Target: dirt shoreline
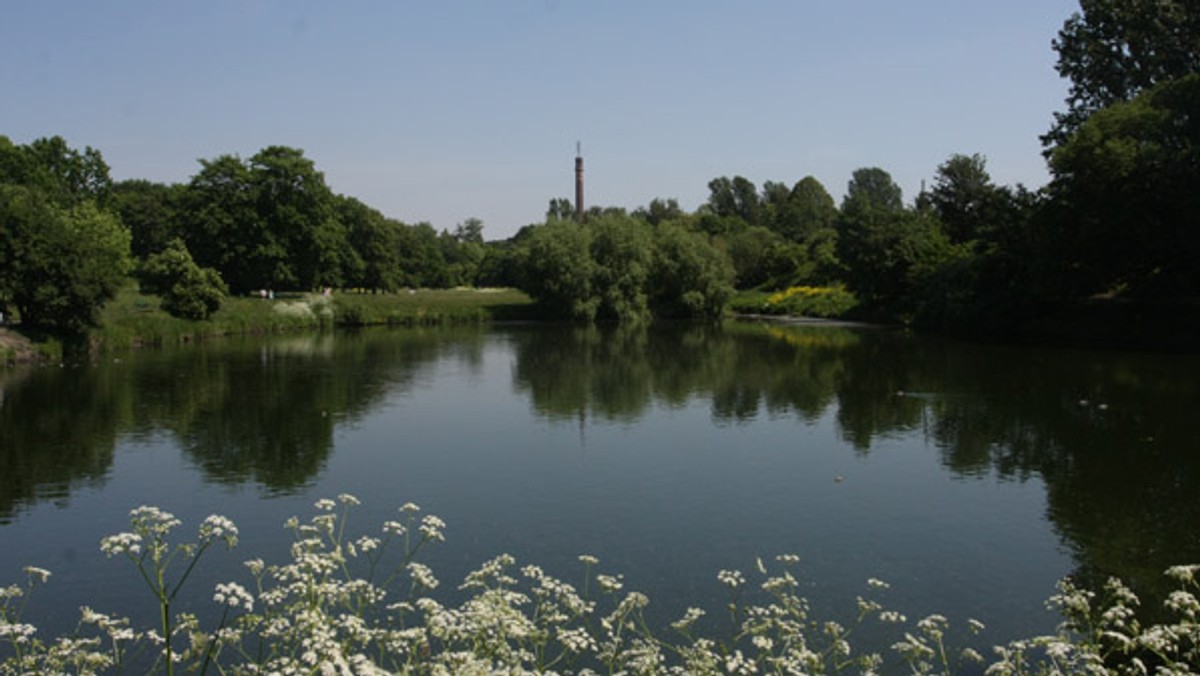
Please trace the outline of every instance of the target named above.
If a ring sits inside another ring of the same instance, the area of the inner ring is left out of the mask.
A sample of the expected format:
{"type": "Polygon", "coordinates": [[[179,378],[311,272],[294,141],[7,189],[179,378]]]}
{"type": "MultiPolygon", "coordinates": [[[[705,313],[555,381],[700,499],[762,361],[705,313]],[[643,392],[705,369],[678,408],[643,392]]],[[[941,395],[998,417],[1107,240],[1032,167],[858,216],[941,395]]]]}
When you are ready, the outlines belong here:
{"type": "Polygon", "coordinates": [[[28,338],[6,327],[0,327],[0,359],[12,363],[31,363],[43,360],[43,356],[28,338]]]}

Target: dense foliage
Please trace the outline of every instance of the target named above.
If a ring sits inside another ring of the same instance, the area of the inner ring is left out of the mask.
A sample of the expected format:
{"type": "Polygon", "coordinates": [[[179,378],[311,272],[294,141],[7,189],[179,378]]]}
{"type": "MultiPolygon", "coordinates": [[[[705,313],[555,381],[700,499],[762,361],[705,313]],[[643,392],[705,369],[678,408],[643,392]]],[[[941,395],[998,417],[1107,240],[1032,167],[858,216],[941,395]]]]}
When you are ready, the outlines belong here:
{"type": "Polygon", "coordinates": [[[87,326],[122,281],[130,252],[142,265],[161,255],[192,258],[179,292],[164,300],[184,316],[205,317],[225,284],[236,295],[265,290],[313,291],[332,287],[391,292],[404,287],[517,286],[532,295],[551,316],[584,320],[641,321],[650,317],[713,317],[721,314],[732,289],[762,291],[842,285],[855,297],[843,305],[860,317],[903,321],[940,329],[995,333],[1060,308],[1098,298],[1183,305],[1194,302],[1200,281],[1192,262],[1200,255],[1200,170],[1200,8],[1178,0],[1081,0],[1081,11],[1068,18],[1054,43],[1058,72],[1072,82],[1066,108],[1044,140],[1053,181],[1040,192],[993,184],[980,154],[954,154],[936,168],[931,185],[908,203],[886,170],[869,166],[854,171],[840,205],[812,175],[790,183],[723,176],[710,180],[708,201],[689,214],[673,199],[655,199],[635,210],[594,206],[578,217],[569,199],[551,199],[544,223],[528,225],[507,241],[484,242],[482,221],[470,218],[449,231],[392,219],[352,197],[335,194],[303,150],[268,146],[246,160],[230,154],[200,161],[200,170],[184,185],[163,185],[136,179],[113,184],[98,150],[74,150],[59,136],[19,146],[0,136],[0,306],[10,306],[28,324],[69,331],[87,326]]]}
{"type": "Polygon", "coordinates": [[[61,138],[42,139],[25,146],[16,146],[0,135],[0,310],[10,304],[29,325],[70,332],[78,331],[92,323],[103,303],[112,296],[124,281],[128,269],[129,233],[119,220],[103,208],[110,185],[107,168],[97,151],[89,148],[82,153],[70,149],[61,138]]]}
{"type": "Polygon", "coordinates": [[[146,260],[139,273],[142,291],[162,295],[162,305],[165,310],[176,317],[198,320],[206,319],[219,308],[228,290],[218,272],[211,268],[202,268],[195,263],[183,242],[177,239],[171,241],[163,252],[152,255],[146,260]]]}

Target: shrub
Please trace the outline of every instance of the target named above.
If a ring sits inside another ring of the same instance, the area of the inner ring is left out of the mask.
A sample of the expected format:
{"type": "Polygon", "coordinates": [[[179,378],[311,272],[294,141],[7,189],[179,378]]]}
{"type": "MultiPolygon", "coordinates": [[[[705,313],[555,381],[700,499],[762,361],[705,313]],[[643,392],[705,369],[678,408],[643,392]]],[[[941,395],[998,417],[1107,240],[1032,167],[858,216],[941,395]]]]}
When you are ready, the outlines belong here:
{"type": "Polygon", "coordinates": [[[139,279],[143,291],[162,296],[162,308],[173,316],[196,320],[206,319],[218,310],[229,290],[217,271],[211,268],[202,268],[197,265],[181,240],[175,239],[169,243],[165,250],[148,258],[141,268],[139,279]]]}
{"type": "Polygon", "coordinates": [[[857,305],[857,298],[842,286],[822,287],[798,286],[770,295],[766,300],[763,307],[764,314],[781,314],[827,318],[843,316],[857,305]]]}

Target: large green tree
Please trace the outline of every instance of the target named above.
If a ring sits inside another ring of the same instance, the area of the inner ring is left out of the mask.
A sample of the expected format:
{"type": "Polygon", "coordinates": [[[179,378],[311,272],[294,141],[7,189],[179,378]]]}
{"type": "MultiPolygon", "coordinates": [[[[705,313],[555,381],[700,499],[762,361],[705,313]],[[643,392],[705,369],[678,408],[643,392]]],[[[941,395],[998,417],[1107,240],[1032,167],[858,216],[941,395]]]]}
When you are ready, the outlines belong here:
{"type": "Polygon", "coordinates": [[[339,286],[342,282],[342,267],[348,256],[344,227],[334,216],[334,196],[311,160],[305,157],[302,150],[281,146],[270,146],[251,157],[249,162],[258,215],[265,229],[284,251],[284,262],[273,269],[270,286],[309,289],[325,286],[339,286]]]}
{"type": "Polygon", "coordinates": [[[1200,292],[1200,276],[1196,272],[1200,249],[1200,72],[1155,86],[1127,103],[1114,104],[1093,114],[1051,155],[1050,164],[1054,179],[1049,189],[1054,200],[1052,224],[1058,236],[1056,255],[1069,264],[1084,294],[1122,289],[1158,297],[1193,296],[1200,292]]]}
{"type": "Polygon", "coordinates": [[[992,180],[986,169],[986,159],[980,154],[969,155],[955,154],[938,167],[928,199],[944,226],[952,242],[961,243],[988,238],[993,230],[1004,225],[1000,222],[1007,217],[1007,211],[1012,201],[1010,192],[993,184],[992,180]]]}
{"type": "Polygon", "coordinates": [[[1080,10],[1067,19],[1053,44],[1058,54],[1057,72],[1071,81],[1066,111],[1056,114],[1053,128],[1042,140],[1050,146],[1062,143],[1093,113],[1115,103],[1129,101],[1142,92],[1159,83],[1200,71],[1200,4],[1192,0],[1080,0],[1080,10]]]}
{"type": "Polygon", "coordinates": [[[723,218],[730,217],[741,219],[748,225],[756,225],[760,223],[763,207],[757,188],[753,182],[741,176],[732,177],[718,177],[709,182],[708,186],[710,193],[707,206],[716,216],[723,218]]]}
{"type": "Polygon", "coordinates": [[[123,283],[129,267],[130,236],[117,217],[102,208],[111,188],[108,168],[99,152],[89,147],[82,151],[71,148],[61,137],[54,136],[19,146],[0,136],[0,303],[13,305],[26,325],[60,331],[78,332],[95,323],[99,311],[123,283]]]}
{"type": "Polygon", "coordinates": [[[114,215],[87,201],[71,206],[60,206],[49,201],[39,190],[17,185],[0,185],[0,297],[15,306],[25,325],[76,333],[94,324],[103,303],[112,298],[125,280],[129,267],[129,233],[114,215]]]}
{"type": "Polygon", "coordinates": [[[394,291],[400,284],[400,276],[398,242],[400,224],[385,218],[383,214],[354,198],[339,195],[335,201],[337,218],[346,230],[351,252],[345,259],[345,281],[348,286],[369,289],[373,292],[394,291]]]}
{"type": "Polygon", "coordinates": [[[600,301],[593,292],[594,263],[590,252],[591,234],[584,225],[569,220],[552,220],[544,225],[532,228],[522,242],[520,283],[522,289],[554,315],[567,318],[590,320],[594,318],[600,301]]]}
{"type": "Polygon", "coordinates": [[[881,314],[897,318],[909,316],[913,310],[916,292],[925,278],[954,255],[954,250],[936,218],[930,212],[904,209],[901,190],[886,171],[878,168],[863,168],[854,172],[842,205],[837,243],[839,257],[845,267],[844,277],[851,289],[867,304],[881,314]]]}
{"type": "Polygon", "coordinates": [[[140,179],[130,179],[113,184],[109,205],[130,231],[132,239],[132,254],[141,260],[164,250],[172,240],[182,235],[180,213],[185,187],[177,184],[168,185],[140,179]]]}
{"type": "Polygon", "coordinates": [[[108,167],[98,150],[88,146],[81,151],[70,147],[61,136],[37,139],[26,145],[15,145],[5,137],[0,137],[0,183],[23,185],[37,190],[46,199],[59,205],[73,206],[90,200],[103,207],[112,186],[108,167]]]}
{"type": "Polygon", "coordinates": [[[649,281],[649,295],[652,313],[657,317],[676,318],[717,319],[722,315],[733,290],[733,269],[727,258],[714,248],[704,236],[671,223],[659,225],[655,232],[653,266],[649,281]]]}
{"type": "Polygon", "coordinates": [[[597,318],[614,319],[626,322],[643,320],[649,317],[647,285],[653,263],[651,228],[646,222],[626,216],[609,216],[591,221],[588,225],[591,231],[590,252],[593,263],[593,293],[598,297],[597,318]]]}
{"type": "Polygon", "coordinates": [[[354,268],[355,261],[342,224],[337,218],[334,195],[313,163],[298,149],[272,145],[245,161],[229,154],[201,162],[202,170],[190,180],[185,197],[184,236],[199,265],[216,267],[234,292],[240,293],[259,288],[310,289],[322,286],[338,286],[344,281],[344,270],[354,268]]]}

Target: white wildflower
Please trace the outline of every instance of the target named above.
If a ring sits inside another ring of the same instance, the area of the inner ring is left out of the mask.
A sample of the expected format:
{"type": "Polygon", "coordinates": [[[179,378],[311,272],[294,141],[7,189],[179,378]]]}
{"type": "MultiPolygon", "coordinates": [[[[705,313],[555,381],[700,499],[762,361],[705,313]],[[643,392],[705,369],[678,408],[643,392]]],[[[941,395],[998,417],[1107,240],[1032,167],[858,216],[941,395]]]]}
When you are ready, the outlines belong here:
{"type": "Polygon", "coordinates": [[[338,501],[346,505],[350,505],[354,506],[361,505],[361,501],[355,496],[351,494],[343,493],[338,495],[338,501]]]}
{"type": "Polygon", "coordinates": [[[388,534],[397,535],[403,535],[407,530],[403,524],[393,520],[383,522],[383,531],[388,534]]]}
{"type": "Polygon", "coordinates": [[[143,541],[141,535],[134,533],[125,532],[103,538],[101,542],[101,550],[106,556],[111,557],[115,555],[124,554],[132,556],[140,553],[143,541]]]}
{"type": "Polygon", "coordinates": [[[399,508],[399,511],[406,513],[414,513],[420,511],[420,507],[412,502],[407,502],[399,508]]]}
{"type": "Polygon", "coordinates": [[[894,611],[884,611],[880,613],[879,618],[882,622],[897,624],[906,622],[907,618],[904,614],[894,611]]]}
{"type": "Polygon", "coordinates": [[[1165,575],[1183,583],[1191,583],[1195,582],[1195,574],[1200,571],[1200,564],[1193,564],[1191,565],[1178,565],[1170,567],[1165,571],[1165,575]]]}
{"type": "Polygon", "coordinates": [[[578,556],[579,561],[588,566],[594,566],[599,564],[599,559],[593,555],[586,554],[578,556]]]}
{"type": "Polygon", "coordinates": [[[744,585],[745,581],[744,575],[739,570],[723,570],[718,571],[717,579],[722,583],[734,589],[744,585]]]}
{"type": "Polygon", "coordinates": [[[985,629],[985,624],[973,618],[969,618],[967,621],[968,626],[970,630],[973,634],[977,634],[985,629]]]}
{"type": "Polygon", "coordinates": [[[440,541],[445,541],[442,531],[446,526],[445,522],[436,516],[432,515],[426,515],[422,520],[419,530],[426,539],[440,541]]]}
{"type": "Polygon", "coordinates": [[[223,516],[213,514],[207,517],[200,525],[199,532],[201,539],[205,540],[220,539],[224,539],[229,547],[233,547],[237,544],[238,534],[238,530],[235,524],[229,519],[223,516]]]}
{"type": "Polygon", "coordinates": [[[735,674],[752,674],[757,672],[757,667],[753,660],[745,658],[740,650],[736,650],[734,653],[726,657],[725,662],[725,668],[728,673],[735,674]]]}
{"type": "Polygon", "coordinates": [[[703,609],[695,607],[689,607],[682,618],[672,623],[672,627],[680,631],[684,631],[690,628],[693,623],[706,614],[703,609]]]}
{"type": "Polygon", "coordinates": [[[937,614],[932,614],[918,621],[917,626],[924,632],[931,635],[938,635],[945,629],[948,624],[948,620],[943,615],[937,614]]]}
{"type": "Polygon", "coordinates": [[[623,576],[620,575],[614,576],[604,574],[596,575],[596,580],[601,589],[608,592],[615,592],[620,590],[623,588],[623,584],[621,580],[623,576]]]}
{"type": "Polygon", "coordinates": [[[597,644],[585,628],[565,629],[559,626],[558,631],[558,639],[568,651],[578,654],[597,650],[597,644]]]}
{"type": "Polygon", "coordinates": [[[256,577],[260,576],[265,568],[265,564],[261,558],[255,558],[244,562],[243,565],[256,577]]]}
{"type": "Polygon", "coordinates": [[[157,536],[162,536],[181,523],[173,514],[157,507],[142,505],[130,511],[131,521],[136,531],[152,533],[157,536]]]}
{"type": "Polygon", "coordinates": [[[867,580],[868,586],[873,588],[880,589],[886,589],[890,588],[890,584],[881,580],[872,577],[867,580]]]}
{"type": "Polygon", "coordinates": [[[30,578],[37,578],[40,582],[45,583],[51,575],[51,572],[45,569],[33,566],[25,566],[23,570],[30,578]]]}
{"type": "Polygon", "coordinates": [[[1164,603],[1165,607],[1175,612],[1190,618],[1195,618],[1200,612],[1200,604],[1192,593],[1184,590],[1175,590],[1170,593],[1167,599],[1164,603]]]}
{"type": "Polygon", "coordinates": [[[432,590],[438,586],[439,582],[429,567],[419,563],[414,562],[410,562],[407,567],[414,582],[418,585],[427,589],[432,590]]]}
{"type": "Polygon", "coordinates": [[[242,607],[248,612],[252,612],[254,603],[253,598],[247,590],[238,583],[232,582],[231,583],[217,584],[215,593],[213,598],[215,602],[235,608],[242,607]]]}
{"type": "Polygon", "coordinates": [[[314,508],[321,511],[332,511],[336,507],[336,503],[332,500],[327,498],[318,499],[314,504],[314,508]]]}
{"type": "Polygon", "coordinates": [[[22,623],[14,623],[0,622],[0,636],[11,642],[20,644],[29,642],[31,636],[38,631],[36,627],[30,624],[22,623]]]}

